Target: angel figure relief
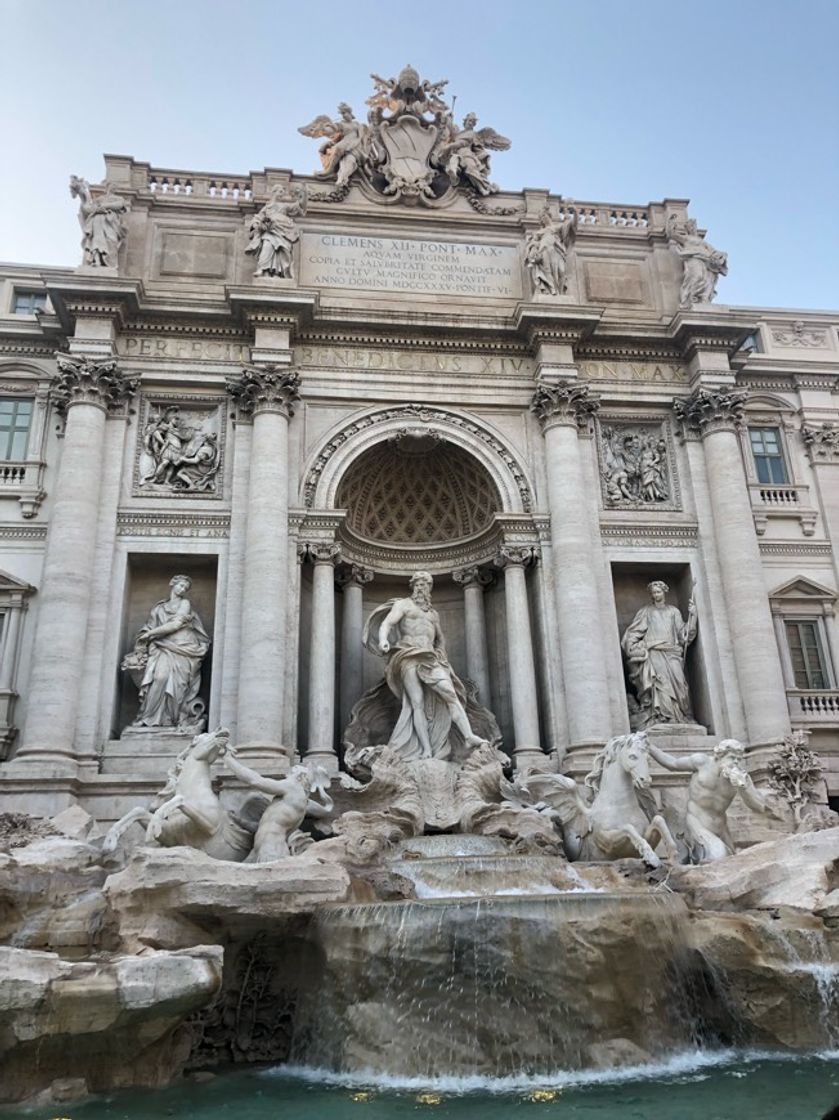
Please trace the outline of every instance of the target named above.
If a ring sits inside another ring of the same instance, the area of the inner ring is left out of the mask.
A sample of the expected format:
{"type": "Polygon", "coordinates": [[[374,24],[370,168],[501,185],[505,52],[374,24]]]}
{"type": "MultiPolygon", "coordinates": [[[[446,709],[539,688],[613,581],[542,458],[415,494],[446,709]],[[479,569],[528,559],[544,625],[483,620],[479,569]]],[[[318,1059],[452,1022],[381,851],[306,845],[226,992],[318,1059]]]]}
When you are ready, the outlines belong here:
{"type": "Polygon", "coordinates": [[[326,138],[319,150],[322,169],[313,173],[320,178],[326,178],[335,175],[337,188],[345,187],[352,176],[365,162],[369,140],[369,127],[356,119],[350,106],[343,102],[338,107],[339,119],[335,120],[324,114],[318,116],[308,124],[297,129],[302,135],[313,138],[326,138]]]}

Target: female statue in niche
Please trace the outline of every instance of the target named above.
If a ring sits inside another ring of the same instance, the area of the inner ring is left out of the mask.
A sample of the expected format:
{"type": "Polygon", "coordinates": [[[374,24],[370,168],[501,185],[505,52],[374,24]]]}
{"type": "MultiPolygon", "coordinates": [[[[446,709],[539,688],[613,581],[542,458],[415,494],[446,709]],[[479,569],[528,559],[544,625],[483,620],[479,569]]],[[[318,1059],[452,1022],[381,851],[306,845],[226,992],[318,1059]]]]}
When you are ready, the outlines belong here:
{"type": "Polygon", "coordinates": [[[201,684],[201,667],[210,645],[210,640],[199,617],[187,597],[192,580],[186,575],[175,575],[170,581],[170,596],[152,608],[147,621],[137,634],[133,651],[124,658],[121,669],[129,671],[139,688],[140,704],[136,718],[127,730],[137,731],[164,728],[192,735],[202,732],[205,726],[204,705],[197,697],[201,684]]]}
{"type": "Polygon", "coordinates": [[[662,723],[693,723],[690,696],[685,673],[685,659],[688,646],[694,641],[697,631],[697,613],[692,595],[686,621],[677,607],[666,603],[665,597],[670,588],[662,580],[653,580],[648,586],[652,603],[639,609],[634,618],[623,634],[621,645],[627,661],[629,678],[637,696],[638,712],[631,721],[635,729],[662,723]]]}

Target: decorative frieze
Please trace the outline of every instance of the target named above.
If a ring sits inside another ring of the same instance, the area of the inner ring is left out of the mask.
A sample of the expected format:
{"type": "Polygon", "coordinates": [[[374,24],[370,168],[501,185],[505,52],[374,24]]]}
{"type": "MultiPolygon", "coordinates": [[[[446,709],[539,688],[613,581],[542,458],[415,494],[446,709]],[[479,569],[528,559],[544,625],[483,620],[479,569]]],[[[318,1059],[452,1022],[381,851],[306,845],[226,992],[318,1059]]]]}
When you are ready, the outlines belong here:
{"type": "Polygon", "coordinates": [[[117,536],[208,538],[228,538],[230,531],[230,516],[224,513],[154,512],[121,510],[117,517],[117,536]]]}
{"type": "Polygon", "coordinates": [[[239,378],[229,379],[227,383],[228,390],[242,413],[249,415],[254,415],[260,412],[277,412],[289,418],[294,415],[294,405],[299,399],[300,376],[297,372],[284,367],[266,365],[257,367],[249,366],[244,367],[239,378]]]}
{"type": "Polygon", "coordinates": [[[94,358],[83,355],[67,354],[57,354],[56,359],[58,371],[50,389],[50,398],[59,414],[65,415],[70,406],[77,403],[86,403],[96,405],[108,411],[116,411],[128,403],[136,391],[139,379],[126,377],[119,370],[115,358],[94,358]]]}
{"type": "Polygon", "coordinates": [[[716,430],[736,430],[743,426],[744,420],[744,410],[748,393],[737,390],[699,388],[688,398],[676,399],[673,404],[674,413],[683,435],[699,434],[703,436],[716,430]]]}
{"type": "Polygon", "coordinates": [[[568,380],[550,384],[541,384],[533,394],[530,409],[536,416],[544,429],[555,424],[563,424],[587,431],[592,419],[600,407],[600,395],[592,393],[588,384],[568,380]]]}
{"type": "Polygon", "coordinates": [[[219,398],[169,395],[156,395],[144,399],[135,461],[134,492],[136,496],[177,497],[181,496],[221,498],[221,473],[226,426],[224,404],[219,398]]]}
{"type": "Polygon", "coordinates": [[[643,417],[612,418],[600,417],[597,426],[598,459],[603,503],[606,508],[649,510],[674,510],[680,508],[678,479],[669,425],[663,419],[643,417]]]}
{"type": "Polygon", "coordinates": [[[807,326],[803,321],[796,321],[788,326],[780,326],[772,329],[772,339],[778,346],[802,349],[822,349],[827,347],[826,330],[807,326]]]}
{"type": "Polygon", "coordinates": [[[600,530],[604,545],[621,547],[654,548],[695,548],[698,542],[698,526],[694,524],[676,524],[640,522],[602,522],[600,530]]]}

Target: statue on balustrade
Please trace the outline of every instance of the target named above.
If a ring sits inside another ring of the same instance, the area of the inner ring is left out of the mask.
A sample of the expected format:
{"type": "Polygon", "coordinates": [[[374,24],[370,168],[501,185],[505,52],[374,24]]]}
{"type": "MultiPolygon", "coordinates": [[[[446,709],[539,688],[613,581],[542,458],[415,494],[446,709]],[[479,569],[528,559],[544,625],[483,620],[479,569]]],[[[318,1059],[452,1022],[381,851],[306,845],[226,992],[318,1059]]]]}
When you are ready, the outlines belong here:
{"type": "Polygon", "coordinates": [[[627,661],[629,678],[636,695],[638,709],[630,715],[635,729],[665,723],[693,723],[689,690],[685,673],[685,660],[688,647],[695,640],[697,629],[697,612],[692,595],[686,621],[677,607],[666,603],[665,597],[670,588],[664,581],[654,580],[648,586],[652,603],[641,608],[623,634],[621,645],[627,661]]]}
{"type": "Polygon", "coordinates": [[[671,249],[681,258],[683,266],[683,275],[680,293],[680,307],[688,308],[695,304],[709,303],[715,298],[717,280],[720,275],[727,275],[727,254],[713,248],[698,231],[695,219],[684,219],[671,214],[667,226],[667,235],[671,249]]]}
{"type": "Polygon", "coordinates": [[[734,739],[723,739],[710,754],[700,752],[678,757],[668,754],[650,742],[647,747],[653,759],[670,771],[690,772],[684,828],[684,837],[690,861],[696,863],[720,859],[735,852],[735,845],[729,831],[726,812],[738,793],[748,809],[768,815],[778,820],[784,820],[784,814],[773,806],[755,787],[746,767],[744,744],[734,739]]]}
{"type": "Polygon", "coordinates": [[[300,235],[294,219],[306,213],[307,199],[305,188],[299,187],[289,194],[284,186],[278,185],[271,189],[268,202],[248,221],[248,232],[250,239],[245,252],[257,257],[254,277],[271,276],[282,278],[293,278],[293,247],[300,235]]]}
{"type": "Polygon", "coordinates": [[[411,597],[393,599],[373,611],[364,629],[363,642],[370,651],[388,657],[385,676],[388,687],[401,703],[401,712],[387,744],[406,761],[422,758],[447,759],[452,753],[451,733],[456,732],[468,752],[485,744],[486,740],[474,732],[465,708],[467,697],[465,687],[450,667],[438,615],[431,605],[432,575],[420,570],[410,578],[411,597]]]}
{"type": "Polygon", "coordinates": [[[189,576],[177,575],[170,580],[170,596],[153,606],[147,621],[137,634],[133,650],[123,660],[122,669],[131,673],[139,689],[139,710],[134,721],[126,731],[132,732],[162,729],[195,735],[205,727],[204,704],[198,697],[201,684],[201,667],[210,645],[210,640],[199,617],[187,597],[191,584],[189,576]]]}
{"type": "MultiPolygon", "coordinates": [[[[541,216],[539,228],[528,233],[525,248],[525,263],[530,272],[534,293],[555,296],[564,294],[567,288],[567,261],[576,236],[577,214],[575,209],[563,221],[553,220],[547,205],[541,216]]],[[[566,212],[569,204],[564,203],[566,212]]]]}
{"type": "Polygon", "coordinates": [[[126,236],[126,227],[124,217],[129,208],[126,200],[116,193],[109,181],[105,181],[101,193],[94,198],[87,180],[73,175],[70,179],[70,192],[73,198],[80,198],[79,221],[82,231],[83,264],[87,266],[116,268],[119,249],[126,236]]]}

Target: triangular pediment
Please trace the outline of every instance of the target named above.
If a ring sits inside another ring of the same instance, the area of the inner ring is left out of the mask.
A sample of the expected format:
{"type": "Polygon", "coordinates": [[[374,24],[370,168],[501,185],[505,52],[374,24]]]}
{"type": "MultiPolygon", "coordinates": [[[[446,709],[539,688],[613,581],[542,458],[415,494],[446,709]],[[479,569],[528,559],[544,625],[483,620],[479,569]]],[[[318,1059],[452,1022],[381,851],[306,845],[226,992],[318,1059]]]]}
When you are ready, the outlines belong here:
{"type": "Polygon", "coordinates": [[[837,598],[836,590],[828,588],[806,577],[799,576],[783,584],[770,593],[769,597],[771,601],[784,600],[799,600],[804,599],[834,602],[837,598]]]}
{"type": "Polygon", "coordinates": [[[31,585],[0,569],[0,594],[4,593],[15,592],[25,595],[31,594],[35,589],[31,585]]]}

